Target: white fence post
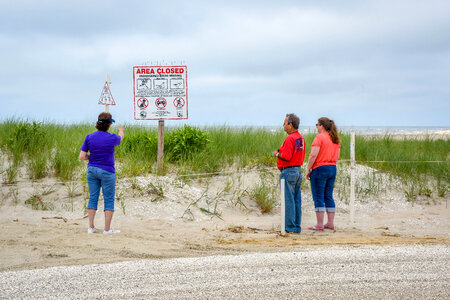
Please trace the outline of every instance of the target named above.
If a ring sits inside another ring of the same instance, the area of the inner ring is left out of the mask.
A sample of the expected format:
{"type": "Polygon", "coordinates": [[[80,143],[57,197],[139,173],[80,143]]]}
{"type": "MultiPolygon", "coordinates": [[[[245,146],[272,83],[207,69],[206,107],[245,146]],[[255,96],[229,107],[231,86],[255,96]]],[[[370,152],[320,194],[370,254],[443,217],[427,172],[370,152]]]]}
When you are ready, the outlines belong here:
{"type": "Polygon", "coordinates": [[[354,216],[355,188],[355,133],[351,131],[350,148],[350,162],[351,160],[350,169],[351,174],[350,181],[350,223],[354,223],[354,216]]]}
{"type": "Polygon", "coordinates": [[[285,227],[285,180],[283,177],[280,181],[281,195],[281,235],[285,235],[286,234],[285,227]]]}

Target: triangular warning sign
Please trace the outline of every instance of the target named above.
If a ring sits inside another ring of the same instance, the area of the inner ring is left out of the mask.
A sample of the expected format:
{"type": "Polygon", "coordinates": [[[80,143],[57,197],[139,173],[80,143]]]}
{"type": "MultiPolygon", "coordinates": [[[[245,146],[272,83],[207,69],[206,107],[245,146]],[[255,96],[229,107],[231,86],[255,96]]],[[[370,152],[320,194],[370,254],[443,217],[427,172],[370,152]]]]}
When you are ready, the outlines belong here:
{"type": "Polygon", "coordinates": [[[115,101],[114,101],[113,97],[109,88],[108,82],[105,82],[105,84],[101,93],[100,98],[98,104],[107,105],[116,105],[115,101]]]}

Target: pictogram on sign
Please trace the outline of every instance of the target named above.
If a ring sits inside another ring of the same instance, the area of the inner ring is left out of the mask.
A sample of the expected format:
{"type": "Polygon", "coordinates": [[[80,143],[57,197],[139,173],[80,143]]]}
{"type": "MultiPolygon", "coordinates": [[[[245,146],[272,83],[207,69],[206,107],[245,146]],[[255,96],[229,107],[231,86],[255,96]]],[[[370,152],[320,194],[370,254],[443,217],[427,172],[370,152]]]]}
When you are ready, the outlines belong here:
{"type": "Polygon", "coordinates": [[[176,97],[173,102],[175,107],[178,108],[182,108],[185,104],[185,100],[181,97],[176,97]]]}
{"type": "Polygon", "coordinates": [[[98,104],[107,105],[116,105],[116,104],[110,91],[108,82],[105,82],[105,84],[101,93],[100,98],[98,104]]]}
{"type": "Polygon", "coordinates": [[[157,107],[161,109],[166,107],[167,103],[166,99],[162,97],[158,97],[160,98],[156,99],[155,104],[157,107]]]}
{"type": "Polygon", "coordinates": [[[145,109],[149,105],[149,101],[146,98],[142,97],[143,98],[138,99],[137,104],[137,106],[141,109],[145,109]]]}

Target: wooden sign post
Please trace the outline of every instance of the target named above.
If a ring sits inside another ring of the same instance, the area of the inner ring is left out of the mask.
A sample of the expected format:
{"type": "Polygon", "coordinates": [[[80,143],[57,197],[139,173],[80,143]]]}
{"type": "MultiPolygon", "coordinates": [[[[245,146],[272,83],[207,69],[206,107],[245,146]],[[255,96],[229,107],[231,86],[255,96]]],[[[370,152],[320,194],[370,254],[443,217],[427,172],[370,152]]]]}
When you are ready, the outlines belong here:
{"type": "Polygon", "coordinates": [[[157,163],[157,175],[163,175],[163,171],[164,153],[164,120],[159,120],[158,123],[158,144],[157,163]]]}

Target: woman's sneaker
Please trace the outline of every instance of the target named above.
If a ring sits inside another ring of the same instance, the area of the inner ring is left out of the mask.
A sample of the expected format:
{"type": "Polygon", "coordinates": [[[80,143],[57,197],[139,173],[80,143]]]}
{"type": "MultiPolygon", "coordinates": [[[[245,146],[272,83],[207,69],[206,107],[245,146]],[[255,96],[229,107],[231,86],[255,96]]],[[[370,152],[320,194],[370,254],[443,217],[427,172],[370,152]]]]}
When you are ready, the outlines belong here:
{"type": "Polygon", "coordinates": [[[97,232],[97,230],[94,226],[94,228],[90,228],[89,226],[88,230],[88,234],[92,234],[97,232]]]}
{"type": "Polygon", "coordinates": [[[113,234],[120,233],[120,230],[118,230],[110,229],[109,231],[105,231],[104,229],[103,234],[113,234]]]}

